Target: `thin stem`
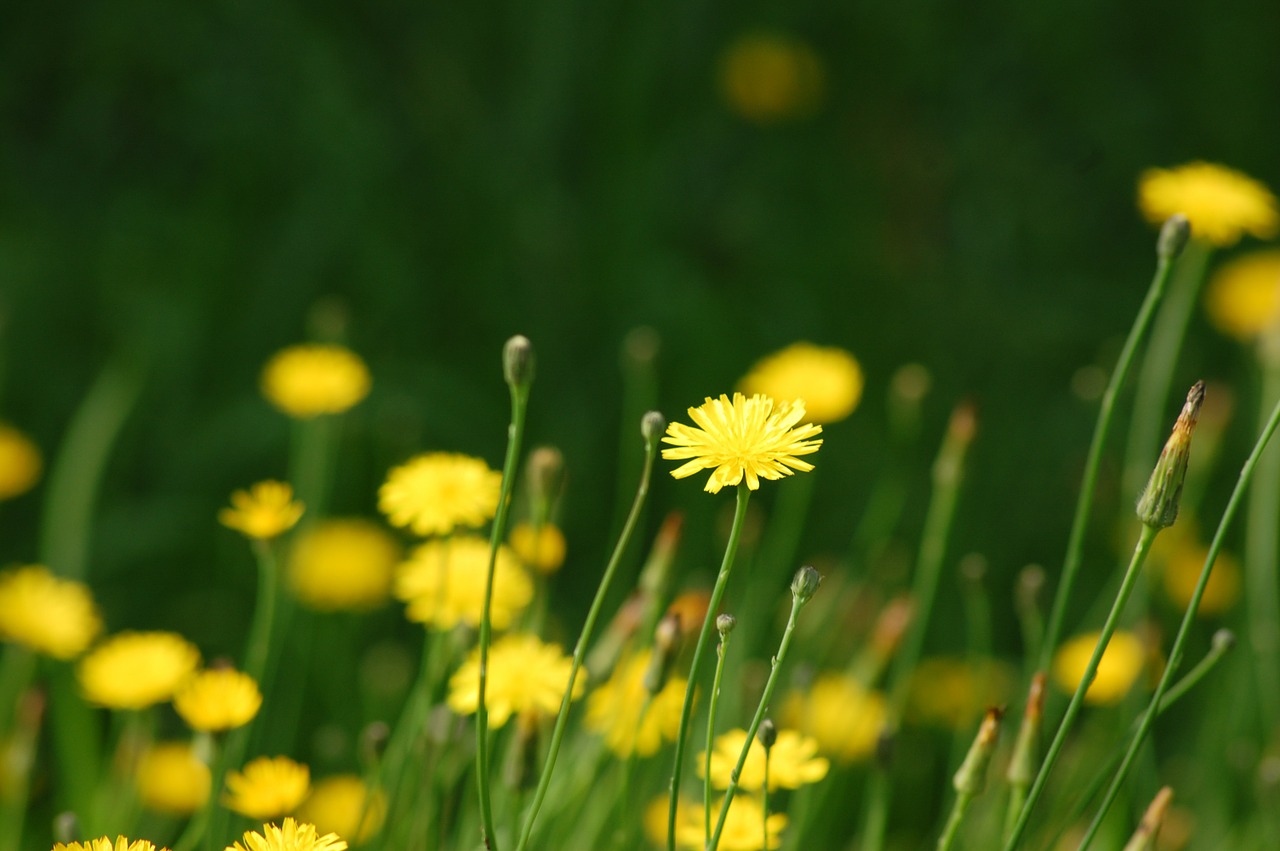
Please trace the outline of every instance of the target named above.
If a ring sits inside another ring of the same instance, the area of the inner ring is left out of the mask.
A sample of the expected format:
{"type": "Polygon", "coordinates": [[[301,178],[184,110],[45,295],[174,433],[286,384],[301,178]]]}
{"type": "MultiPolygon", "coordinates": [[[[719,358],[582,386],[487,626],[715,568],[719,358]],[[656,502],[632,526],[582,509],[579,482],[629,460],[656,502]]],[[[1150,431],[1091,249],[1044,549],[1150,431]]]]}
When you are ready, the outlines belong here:
{"type": "MultiPolygon", "coordinates": [[[[1245,525],[1245,600],[1247,607],[1247,633],[1254,663],[1258,716],[1269,724],[1280,715],[1280,625],[1276,622],[1280,614],[1280,580],[1276,569],[1280,540],[1280,446],[1274,446],[1262,453],[1258,461],[1259,471],[1250,488],[1245,525]]],[[[1271,407],[1280,397],[1280,333],[1259,340],[1259,359],[1262,369],[1261,407],[1258,425],[1260,430],[1265,427],[1271,407]]]]}
{"type": "Polygon", "coordinates": [[[770,774],[771,748],[765,748],[764,775],[762,789],[762,843],[761,848],[767,849],[769,845],[769,831],[768,827],[769,817],[769,796],[770,774]]]}
{"type": "Polygon", "coordinates": [[[704,843],[711,840],[711,816],[710,812],[711,790],[711,768],[714,743],[716,717],[721,689],[722,678],[731,632],[721,632],[721,640],[717,648],[717,661],[709,703],[704,772],[704,843]]]}
{"type": "MultiPolygon", "coordinates": [[[[44,705],[44,697],[35,690],[27,691],[25,682],[21,689],[11,694],[16,713],[12,730],[0,725],[0,729],[9,732],[6,753],[5,778],[9,785],[0,796],[0,851],[20,851],[22,846],[23,824],[29,800],[31,773],[35,761],[44,705]]],[[[28,681],[34,658],[25,648],[10,646],[9,657],[19,654],[24,658],[28,681]]],[[[7,704],[10,695],[0,692],[7,704]]]]}
{"type": "Polygon", "coordinates": [[[958,835],[960,827],[972,800],[972,795],[962,792],[957,794],[944,829],[939,839],[937,846],[938,851],[949,851],[958,835]]]}
{"type": "Polygon", "coordinates": [[[275,552],[270,542],[261,540],[253,540],[253,550],[257,565],[258,578],[255,611],[250,630],[250,635],[246,649],[245,672],[257,682],[265,684],[264,679],[269,667],[272,654],[272,636],[279,595],[279,567],[275,552]]]}
{"type": "Polygon", "coordinates": [[[173,846],[173,851],[192,851],[200,841],[210,835],[209,829],[213,814],[218,804],[220,792],[228,763],[226,747],[218,747],[217,740],[206,734],[205,740],[208,747],[213,749],[211,764],[211,782],[209,796],[194,817],[189,820],[185,829],[173,846]]]}

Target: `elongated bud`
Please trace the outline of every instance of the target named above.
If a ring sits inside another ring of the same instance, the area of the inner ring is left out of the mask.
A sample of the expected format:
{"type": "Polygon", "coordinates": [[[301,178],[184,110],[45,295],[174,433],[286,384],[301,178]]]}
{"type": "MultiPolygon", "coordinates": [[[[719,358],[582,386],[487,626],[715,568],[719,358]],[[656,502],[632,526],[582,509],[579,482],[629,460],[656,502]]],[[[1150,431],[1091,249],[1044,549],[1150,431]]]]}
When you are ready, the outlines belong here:
{"type": "Polygon", "coordinates": [[[378,765],[390,736],[390,728],[384,721],[374,721],[366,726],[360,733],[358,751],[362,763],[366,768],[378,765]]]}
{"type": "Polygon", "coordinates": [[[1029,689],[1024,713],[1006,775],[1009,782],[1012,786],[1028,789],[1034,781],[1038,767],[1037,755],[1042,723],[1045,694],[1046,676],[1042,671],[1033,676],[1029,689]]]}
{"type": "Polygon", "coordinates": [[[681,537],[684,516],[678,512],[672,512],[666,516],[659,530],[647,560],[642,569],[638,584],[640,589],[650,600],[659,601],[659,605],[664,604],[672,578],[671,570],[675,553],[681,537]]]}
{"type": "Polygon", "coordinates": [[[517,335],[510,338],[504,346],[503,357],[504,377],[507,384],[513,387],[526,388],[531,384],[534,376],[534,352],[531,342],[522,335],[517,335]]]}
{"type": "Polygon", "coordinates": [[[659,622],[655,631],[652,653],[649,664],[642,681],[645,688],[651,695],[661,691],[668,679],[675,660],[682,628],[679,616],[675,614],[667,614],[659,622]]]}
{"type": "Polygon", "coordinates": [[[1186,402],[1161,453],[1146,488],[1137,505],[1138,518],[1146,525],[1156,529],[1167,528],[1176,521],[1179,500],[1186,474],[1189,459],[1191,439],[1204,398],[1204,381],[1198,381],[1189,391],[1186,402]]]}
{"type": "Polygon", "coordinates": [[[1165,815],[1171,802],[1173,795],[1171,787],[1166,786],[1161,788],[1147,809],[1136,831],[1124,848],[1124,851],[1154,851],[1158,832],[1163,823],[1165,815]]]}
{"type": "Polygon", "coordinates": [[[762,720],[757,732],[757,737],[760,742],[767,751],[771,750],[777,739],[777,731],[775,723],[769,717],[762,720]]]}
{"type": "Polygon", "coordinates": [[[1190,224],[1186,216],[1179,213],[1172,216],[1163,224],[1157,241],[1157,253],[1159,258],[1167,261],[1175,259],[1180,255],[1188,242],[1191,234],[1190,224]]]}
{"type": "Polygon", "coordinates": [[[791,592],[801,606],[806,604],[816,592],[822,581],[822,577],[815,568],[806,565],[801,567],[795,575],[791,584],[791,592]]]}
{"type": "Polygon", "coordinates": [[[667,424],[666,418],[659,412],[651,410],[645,413],[641,422],[641,433],[647,447],[652,449],[666,430],[667,424]]]}
{"type": "Polygon", "coordinates": [[[980,794],[985,789],[985,776],[996,747],[1000,723],[1004,713],[1004,709],[992,707],[987,709],[977,735],[960,767],[953,778],[953,785],[958,793],[973,796],[980,794]]]}
{"type": "Polygon", "coordinates": [[[559,495],[564,479],[564,457],[560,450],[554,447],[544,446],[535,449],[530,453],[526,467],[529,492],[535,503],[549,503],[559,495]]]}
{"type": "Polygon", "coordinates": [[[880,612],[873,630],[870,643],[877,658],[882,661],[890,659],[896,651],[915,613],[914,601],[909,596],[901,596],[890,600],[880,612]]]}

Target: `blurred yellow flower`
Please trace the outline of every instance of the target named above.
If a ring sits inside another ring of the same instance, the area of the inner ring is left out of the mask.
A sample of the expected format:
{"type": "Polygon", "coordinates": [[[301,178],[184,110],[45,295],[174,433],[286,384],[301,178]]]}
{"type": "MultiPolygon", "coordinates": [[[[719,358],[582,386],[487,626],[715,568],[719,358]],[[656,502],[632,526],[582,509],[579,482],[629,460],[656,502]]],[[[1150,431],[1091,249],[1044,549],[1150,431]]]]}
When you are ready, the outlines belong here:
{"type": "MultiPolygon", "coordinates": [[[[1101,658],[1095,679],[1086,693],[1085,701],[1092,704],[1104,705],[1117,703],[1125,696],[1143,669],[1148,654],[1141,641],[1134,633],[1118,630],[1113,635],[1101,658]]],[[[1100,633],[1092,632],[1076,636],[1064,642],[1055,655],[1052,665],[1053,678],[1061,689],[1069,693],[1074,692],[1082,680],[1100,633]]]]}
{"type": "Polygon", "coordinates": [[[778,122],[809,115],[820,103],[823,86],[823,71],[816,54],[805,42],[782,34],[758,33],[743,36],[730,44],[721,57],[719,73],[722,94],[733,111],[745,119],[762,124],[778,122]]]}
{"type": "MultiPolygon", "coordinates": [[[[782,831],[789,821],[785,814],[777,813],[768,816],[767,821],[761,802],[751,795],[736,794],[728,811],[718,847],[724,851],[760,851],[767,831],[767,849],[780,848],[782,831]]],[[[677,847],[699,851],[705,848],[705,818],[703,805],[682,799],[678,810],[675,837],[677,847]]],[[[657,846],[666,847],[667,838],[669,799],[665,796],[652,801],[645,811],[644,821],[646,834],[657,846]]],[[[713,803],[711,818],[713,830],[722,804],[722,799],[713,803]]]]}
{"type": "Polygon", "coordinates": [[[1006,664],[993,659],[971,661],[957,658],[934,657],[922,660],[912,672],[907,712],[915,722],[938,725],[959,731],[972,728],[987,707],[1006,705],[1012,700],[1015,683],[1014,674],[1006,664]]]}
{"type": "Polygon", "coordinates": [[[289,567],[290,584],[295,596],[309,607],[320,611],[365,610],[380,607],[390,596],[394,567],[401,557],[400,547],[394,537],[372,522],[357,518],[326,519],[304,530],[293,543],[289,567]]]}
{"type": "Polygon", "coordinates": [[[192,814],[203,805],[208,798],[211,787],[211,773],[209,767],[199,759],[190,743],[173,741],[154,744],[142,754],[137,767],[137,784],[140,801],[146,807],[155,811],[180,815],[192,814]]]}
{"type": "Polygon", "coordinates": [[[1245,254],[1222,265],[1214,274],[1206,291],[1205,300],[1206,311],[1212,324],[1221,331],[1242,341],[1249,341],[1269,331],[1280,329],[1280,250],[1272,249],[1245,254]]]}
{"type": "Polygon", "coordinates": [[[29,491],[39,480],[42,470],[42,460],[40,451],[28,437],[8,424],[0,423],[0,501],[13,498],[29,491]]]}
{"type": "MultiPolygon", "coordinates": [[[[411,620],[442,629],[450,629],[461,623],[478,627],[481,617],[490,550],[489,542],[475,535],[460,535],[445,539],[429,541],[417,547],[397,569],[395,579],[395,595],[407,604],[406,616],[411,620]]],[[[494,629],[506,629],[533,598],[532,581],[509,549],[504,546],[498,549],[493,582],[490,617],[494,629]]]]}
{"type": "MultiPolygon", "coordinates": [[[[818,756],[818,741],[793,730],[780,730],[769,754],[769,791],[781,788],[794,789],[820,781],[828,774],[829,760],[818,756]]],[[[730,784],[732,772],[747,741],[747,730],[734,729],[716,737],[711,757],[711,783],[717,789],[727,789],[730,784]]],[[[764,786],[765,766],[765,749],[757,740],[752,742],[739,779],[741,789],[751,792],[759,791],[764,786]]],[[[698,776],[706,777],[706,755],[705,750],[698,759],[698,776]]]]}
{"type": "Polygon", "coordinates": [[[263,394],[275,407],[292,417],[303,419],[344,412],[365,398],[370,390],[371,381],[369,371],[360,357],[345,347],[325,344],[304,344],[286,348],[273,356],[262,371],[261,384],[263,394]]]}
{"type": "Polygon", "coordinates": [[[15,642],[36,651],[61,660],[68,660],[80,655],[101,630],[102,620],[88,588],[81,583],[57,577],[41,565],[29,565],[0,573],[0,640],[15,642]]]}
{"type": "Polygon", "coordinates": [[[177,713],[193,730],[219,732],[242,726],[254,718],[261,706],[262,695],[255,680],[247,674],[228,668],[216,668],[200,672],[186,682],[175,694],[172,702],[177,713]]]}
{"type": "Polygon", "coordinates": [[[735,391],[732,400],[724,393],[717,399],[706,398],[704,404],[687,410],[697,429],[677,422],[669,424],[663,442],[674,445],[661,451],[664,459],[687,461],[670,474],[676,479],[684,478],[706,469],[713,470],[703,490],[714,494],[726,486],[735,486],[745,480],[750,490],[758,490],[760,478],[775,480],[792,475],[794,470],[811,471],[813,466],[795,456],[817,453],[823,440],[813,438],[823,430],[820,425],[795,426],[805,415],[805,404],[799,400],[778,405],[771,398],[757,394],[749,397],[735,391]]]}
{"type": "Polygon", "coordinates": [[[564,536],[559,528],[551,524],[543,524],[536,528],[530,524],[522,523],[514,526],[509,535],[509,546],[525,566],[543,575],[548,575],[557,571],[563,564],[566,553],[566,544],[564,536]]]}
{"type": "MultiPolygon", "coordinates": [[[[1162,570],[1162,578],[1165,591],[1171,602],[1183,612],[1188,607],[1208,553],[1207,546],[1191,545],[1179,549],[1168,556],[1162,570]]],[[[1220,552],[1216,559],[1197,612],[1199,616],[1206,617],[1223,614],[1231,608],[1239,597],[1242,579],[1241,569],[1236,559],[1228,553],[1220,552]]]]}
{"type": "Polygon", "coordinates": [[[1245,232],[1264,239],[1275,235],[1280,222],[1276,198],[1266,186],[1240,172],[1213,163],[1194,162],[1172,169],[1150,169],[1143,173],[1139,181],[1138,200],[1142,213],[1152,223],[1159,225],[1175,214],[1183,213],[1190,222],[1193,236],[1220,247],[1233,246],[1245,232]]]}
{"type": "MultiPolygon", "coordinates": [[[[557,714],[567,686],[572,663],[558,645],[545,643],[533,634],[515,634],[500,638],[492,644],[488,659],[488,678],[486,692],[489,725],[500,728],[514,714],[528,711],[545,715],[557,714]]],[[[478,708],[479,648],[476,648],[450,679],[449,707],[460,715],[474,714],[478,708]]],[[[585,672],[580,671],[574,685],[573,698],[580,697],[585,685],[585,672]]]]}
{"type": "MultiPolygon", "coordinates": [[[[102,838],[66,844],[60,842],[54,844],[52,851],[156,851],[156,846],[149,841],[143,840],[130,841],[125,836],[118,836],[114,842],[104,835],[102,838]]],[[[167,849],[160,849],[160,851],[167,851],[167,849]]]]}
{"type": "Polygon", "coordinates": [[[634,750],[638,756],[649,756],[656,752],[664,740],[673,741],[677,734],[687,679],[671,676],[660,691],[651,698],[642,718],[641,714],[648,694],[643,682],[653,652],[647,649],[633,655],[628,655],[617,663],[609,679],[589,694],[585,722],[586,727],[604,736],[606,745],[620,757],[628,757],[634,750]]]}
{"type": "Polygon", "coordinates": [[[239,531],[247,537],[257,540],[268,540],[277,537],[293,527],[302,516],[304,509],[302,503],[293,501],[293,491],[291,486],[282,482],[267,480],[255,484],[248,490],[236,490],[231,496],[232,507],[222,509],[219,514],[219,520],[224,526],[239,531]]]}
{"type": "Polygon", "coordinates": [[[492,470],[483,460],[465,455],[448,453],[427,453],[415,457],[390,471],[385,482],[379,490],[379,508],[394,526],[404,527],[421,536],[449,534],[459,527],[474,528],[482,525],[494,516],[500,493],[502,473],[492,470]]]}
{"type": "Polygon", "coordinates": [[[243,835],[244,843],[236,842],[226,847],[224,851],[346,851],[348,843],[333,832],[318,836],[316,826],[306,823],[301,823],[292,818],[285,818],[281,826],[265,824],[261,834],[250,830],[243,835]]]}
{"type": "Polygon", "coordinates": [[[298,811],[298,816],[302,821],[314,824],[317,830],[334,833],[360,843],[369,838],[380,829],[386,812],[386,797],[379,789],[370,791],[360,777],[351,774],[329,776],[315,783],[310,794],[298,811]]]}
{"type": "Polygon", "coordinates": [[[862,759],[873,753],[886,720],[886,706],[882,694],[868,690],[853,677],[843,674],[825,674],[818,677],[805,692],[792,692],[784,703],[781,715],[784,725],[814,737],[823,752],[846,763],[862,759]]]}
{"type": "Polygon", "coordinates": [[[780,401],[801,400],[811,422],[819,424],[833,423],[848,417],[858,405],[863,388],[863,375],[858,361],[847,351],[834,347],[820,347],[808,342],[798,342],[759,361],[742,380],[740,388],[745,394],[761,394],[780,401]]]}
{"type": "Polygon", "coordinates": [[[140,709],[171,699],[177,690],[197,668],[201,657],[197,648],[178,634],[169,632],[124,632],[105,640],[85,656],[78,665],[77,673],[83,695],[89,702],[115,709],[140,709]]]}
{"type": "Polygon", "coordinates": [[[309,768],[284,756],[272,757],[259,757],[246,764],[242,771],[228,771],[223,802],[229,809],[253,819],[275,818],[295,810],[305,798],[309,790],[309,768]]]}

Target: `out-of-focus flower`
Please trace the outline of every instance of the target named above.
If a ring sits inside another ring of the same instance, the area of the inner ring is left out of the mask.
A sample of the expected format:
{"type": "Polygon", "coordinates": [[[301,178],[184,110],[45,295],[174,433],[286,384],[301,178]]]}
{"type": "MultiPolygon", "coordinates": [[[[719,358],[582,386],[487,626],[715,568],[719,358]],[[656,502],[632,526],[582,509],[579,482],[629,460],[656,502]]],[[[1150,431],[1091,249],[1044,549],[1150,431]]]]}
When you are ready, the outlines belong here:
{"type": "Polygon", "coordinates": [[[198,673],[184,684],[173,697],[173,704],[177,713],[193,730],[219,732],[242,726],[254,718],[261,706],[262,695],[255,680],[247,674],[228,668],[215,668],[198,673]]]}
{"type": "MultiPolygon", "coordinates": [[[[568,683],[572,662],[557,645],[544,643],[534,634],[516,634],[502,637],[493,643],[489,651],[486,696],[489,725],[495,728],[503,726],[513,714],[529,712],[552,716],[558,711],[568,683]]],[[[451,678],[448,706],[460,715],[474,714],[478,708],[479,648],[475,649],[451,678]]],[[[573,698],[580,697],[585,685],[585,672],[580,671],[574,683],[573,698]]]]}
{"type": "Polygon", "coordinates": [[[820,347],[808,342],[798,342],[759,361],[742,380],[740,388],[745,394],[761,394],[780,401],[801,400],[810,420],[818,424],[826,424],[845,419],[854,411],[860,401],[864,380],[859,363],[850,352],[834,347],[820,347]]]}
{"type": "Polygon", "coordinates": [[[527,567],[543,575],[548,575],[558,570],[563,564],[566,553],[566,544],[564,536],[559,528],[551,524],[542,524],[536,528],[529,524],[522,523],[513,527],[509,536],[509,545],[512,550],[527,567]]]}
{"type": "MultiPolygon", "coordinates": [[[[781,788],[793,789],[822,780],[828,774],[829,761],[817,755],[818,743],[815,739],[792,730],[780,730],[769,752],[769,791],[781,788]]],[[[732,772],[747,741],[747,730],[734,729],[716,737],[710,767],[712,785],[719,789],[727,789],[730,784],[732,772]]],[[[739,778],[740,788],[750,792],[758,791],[764,786],[765,768],[765,750],[759,741],[752,741],[739,778]]],[[[698,761],[700,776],[705,776],[706,755],[704,751],[698,761]]]]}
{"type": "Polygon", "coordinates": [[[987,707],[1006,705],[1013,695],[1015,679],[1008,666],[993,659],[971,661],[953,658],[934,657],[922,660],[912,673],[907,712],[918,722],[935,724],[956,730],[969,730],[987,707]]]}
{"type": "Polygon", "coordinates": [[[868,690],[853,677],[842,674],[823,674],[804,693],[793,692],[785,702],[781,716],[786,727],[798,730],[815,738],[823,752],[845,763],[862,759],[873,753],[886,719],[886,707],[882,694],[868,690]]]}
{"type": "MultiPolygon", "coordinates": [[[[406,604],[406,617],[439,629],[450,629],[460,623],[478,627],[481,618],[490,551],[489,542],[475,535],[460,535],[445,539],[429,541],[417,547],[397,569],[395,579],[395,595],[406,604]]],[[[509,549],[503,546],[498,549],[493,578],[490,618],[494,629],[506,629],[533,598],[532,581],[509,549]]]]}
{"type": "MultiPolygon", "coordinates": [[[[1162,578],[1165,591],[1172,603],[1181,610],[1185,610],[1189,605],[1209,550],[1200,544],[1190,544],[1169,554],[1162,568],[1162,578]]],[[[1197,611],[1198,616],[1207,617],[1223,614],[1231,608],[1239,597],[1241,582],[1241,569],[1236,559],[1230,553],[1220,552],[1216,559],[1197,611]]]]}
{"type": "Polygon", "coordinates": [[[68,660],[80,655],[102,629],[102,620],[88,588],[81,583],[57,577],[41,565],[30,565],[0,573],[0,640],[15,642],[38,652],[63,660],[68,660]]]}
{"type": "Polygon", "coordinates": [[[286,483],[268,480],[256,483],[250,489],[234,491],[231,496],[232,507],[222,509],[219,513],[219,520],[224,526],[239,531],[247,537],[256,540],[269,540],[277,537],[292,528],[302,516],[304,509],[303,503],[294,501],[292,487],[286,483]]]}
{"type": "Polygon", "coordinates": [[[0,423],[0,501],[16,497],[32,489],[39,480],[42,470],[42,458],[39,449],[25,434],[5,423],[0,423]]]}
{"type": "Polygon", "coordinates": [[[344,412],[363,400],[370,390],[371,380],[368,369],[361,358],[345,347],[326,344],[304,344],[286,348],[273,356],[262,371],[261,384],[263,395],[278,409],[292,417],[303,419],[344,412]]]}
{"type": "Polygon", "coordinates": [[[477,528],[494,516],[500,494],[501,473],[491,469],[483,460],[465,455],[448,453],[427,453],[415,457],[390,471],[379,491],[379,508],[394,526],[409,528],[416,535],[446,535],[458,528],[477,528]]]}
{"type": "Polygon", "coordinates": [[[92,650],[80,661],[77,672],[82,692],[89,702],[115,709],[140,709],[171,699],[177,690],[194,672],[201,660],[198,649],[178,634],[169,632],[125,632],[109,638],[92,650]]]}
{"type": "Polygon", "coordinates": [[[1250,341],[1267,332],[1280,329],[1280,250],[1271,249],[1245,254],[1222,265],[1214,274],[1206,291],[1205,304],[1208,316],[1213,325],[1223,332],[1242,341],[1250,341]]]}
{"type": "Polygon", "coordinates": [[[299,809],[298,816],[302,821],[314,824],[317,830],[348,837],[359,844],[380,830],[386,811],[386,796],[379,790],[370,790],[358,776],[350,774],[330,776],[316,782],[306,800],[299,809]]]}
{"type": "Polygon", "coordinates": [[[181,815],[193,813],[205,803],[211,791],[211,773],[209,767],[199,759],[190,743],[174,741],[156,744],[145,751],[139,761],[136,774],[139,798],[144,806],[155,811],[181,815]]]}
{"type": "Polygon", "coordinates": [[[808,44],[793,37],[771,33],[757,33],[742,36],[729,45],[721,57],[719,73],[722,95],[732,110],[745,119],[762,124],[774,123],[806,116],[814,111],[821,101],[823,84],[823,71],[817,56],[808,44]]]}
{"type": "Polygon", "coordinates": [[[265,824],[261,833],[249,831],[243,835],[244,844],[238,841],[226,847],[225,851],[346,851],[348,846],[347,842],[334,833],[319,835],[315,826],[308,823],[301,823],[292,818],[285,818],[281,826],[265,824]]]}
{"type": "Polygon", "coordinates": [[[609,679],[589,694],[585,722],[588,728],[602,734],[608,747],[620,757],[628,757],[633,751],[640,756],[650,756],[658,750],[664,739],[673,742],[677,733],[687,680],[681,677],[670,677],[658,693],[650,697],[644,685],[645,673],[651,661],[652,651],[647,650],[625,657],[617,663],[609,679]],[[647,699],[648,707],[641,714],[647,699]]]}
{"type": "MultiPolygon", "coordinates": [[[[1121,630],[1115,632],[1101,658],[1095,678],[1085,695],[1085,701],[1092,704],[1105,705],[1117,703],[1126,695],[1141,672],[1147,659],[1147,653],[1141,641],[1135,634],[1121,630]]],[[[1062,690],[1073,693],[1082,680],[1099,637],[1098,631],[1076,636],[1064,642],[1055,655],[1052,666],[1053,678],[1062,690]]]]}
{"type": "Polygon", "coordinates": [[[1193,236],[1220,247],[1233,246],[1245,232],[1264,239],[1276,234],[1280,219],[1276,198],[1266,186],[1242,173],[1213,163],[1194,162],[1172,169],[1150,169],[1143,173],[1139,181],[1138,200],[1142,213],[1150,222],[1160,225],[1177,213],[1184,214],[1190,222],[1193,236]]]}
{"type": "Polygon", "coordinates": [[[290,586],[295,596],[310,608],[322,611],[366,610],[381,606],[390,596],[394,567],[401,557],[401,548],[392,536],[374,523],[358,518],[341,518],[321,521],[303,531],[293,544],[289,565],[290,586]]]}
{"type": "Polygon", "coordinates": [[[228,771],[223,802],[229,809],[253,819],[275,818],[295,810],[304,799],[309,791],[310,776],[308,767],[283,756],[273,757],[260,757],[246,764],[242,771],[228,771]]]}
{"type": "MultiPolygon", "coordinates": [[[[123,836],[118,836],[114,842],[104,835],[101,838],[67,844],[59,842],[54,844],[52,851],[156,851],[156,847],[152,842],[145,840],[137,840],[131,841],[123,836]]],[[[167,851],[167,849],[160,849],[160,851],[167,851]]]]}
{"type": "MultiPolygon", "coordinates": [[[[788,820],[786,814],[776,813],[767,817],[759,800],[748,794],[736,794],[728,811],[718,847],[724,851],[759,851],[763,847],[773,849],[780,847],[782,830],[786,827],[788,820]]],[[[676,847],[700,851],[705,847],[705,813],[701,804],[681,799],[675,831],[676,847]]],[[[654,800],[646,809],[644,821],[646,834],[657,845],[665,847],[667,840],[669,798],[663,797],[654,800]]],[[[723,799],[712,803],[711,820],[714,828],[723,799]]]]}

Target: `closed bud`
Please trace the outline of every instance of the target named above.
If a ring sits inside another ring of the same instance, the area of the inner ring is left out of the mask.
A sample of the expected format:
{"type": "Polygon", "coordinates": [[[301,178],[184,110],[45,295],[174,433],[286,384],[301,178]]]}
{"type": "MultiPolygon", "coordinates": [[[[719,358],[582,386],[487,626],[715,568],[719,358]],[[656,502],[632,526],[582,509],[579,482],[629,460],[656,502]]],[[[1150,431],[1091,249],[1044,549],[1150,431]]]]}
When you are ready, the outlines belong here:
{"type": "Polygon", "coordinates": [[[736,627],[736,619],[733,615],[725,613],[717,616],[716,623],[717,630],[723,640],[736,627]]]}
{"type": "Polygon", "coordinates": [[[811,566],[803,566],[796,573],[791,584],[791,591],[793,596],[800,605],[806,604],[817,591],[822,579],[818,571],[811,566]]]}
{"type": "Polygon", "coordinates": [[[648,411],[642,418],[641,428],[642,436],[647,446],[654,446],[666,429],[667,422],[664,416],[658,411],[648,411]]]}
{"type": "Polygon", "coordinates": [[[1160,231],[1157,244],[1157,254],[1160,259],[1170,261],[1177,258],[1182,252],[1189,240],[1191,233],[1190,223],[1185,215],[1179,213],[1172,216],[1164,223],[1160,231]]]}
{"type": "Polygon", "coordinates": [[[992,707],[987,710],[976,737],[960,767],[953,778],[953,785],[958,793],[975,797],[984,790],[987,770],[995,750],[1001,720],[1005,711],[1000,708],[992,707]]]}
{"type": "Polygon", "coordinates": [[[1024,713],[1007,770],[1006,776],[1011,785],[1025,789],[1031,786],[1039,766],[1038,755],[1040,733],[1042,727],[1046,680],[1044,672],[1038,672],[1032,679],[1026,702],[1024,713]]]}
{"type": "Polygon", "coordinates": [[[1156,847],[1156,838],[1172,799],[1173,793],[1171,787],[1166,786],[1160,789],[1145,812],[1138,828],[1129,841],[1124,847],[1124,851],[1153,851],[1156,847]]]}
{"type": "Polygon", "coordinates": [[[75,812],[71,811],[65,811],[56,815],[53,820],[53,832],[55,841],[66,844],[75,841],[81,835],[80,822],[75,812]]]}
{"type": "Polygon", "coordinates": [[[545,446],[534,449],[529,455],[527,465],[527,480],[530,493],[535,502],[544,503],[552,501],[560,492],[564,477],[564,457],[560,450],[554,447],[545,446]]]}
{"type": "Polygon", "coordinates": [[[1211,645],[1216,650],[1223,652],[1232,650],[1235,647],[1237,639],[1235,633],[1229,629],[1223,628],[1216,631],[1212,637],[1211,645]]]}
{"type": "Polygon", "coordinates": [[[777,740],[777,731],[775,723],[769,717],[762,720],[757,732],[757,737],[767,752],[771,749],[777,740]]]}
{"type": "Polygon", "coordinates": [[[531,342],[522,335],[515,335],[506,342],[503,352],[504,377],[507,384],[516,388],[527,388],[532,382],[534,374],[534,352],[531,342]]]}
{"type": "Polygon", "coordinates": [[[384,721],[376,721],[367,725],[361,732],[359,739],[359,752],[361,760],[366,766],[377,765],[390,736],[389,726],[384,721]]]}
{"type": "Polygon", "coordinates": [[[1156,529],[1167,528],[1175,523],[1181,493],[1189,460],[1191,439],[1204,398],[1204,381],[1198,381],[1190,390],[1183,408],[1164,447],[1137,506],[1138,517],[1147,526],[1156,529]]]}
{"type": "Polygon", "coordinates": [[[657,694],[665,686],[676,657],[682,627],[679,616],[675,614],[667,614],[659,622],[655,630],[652,653],[642,681],[644,687],[649,694],[657,694]]]}

